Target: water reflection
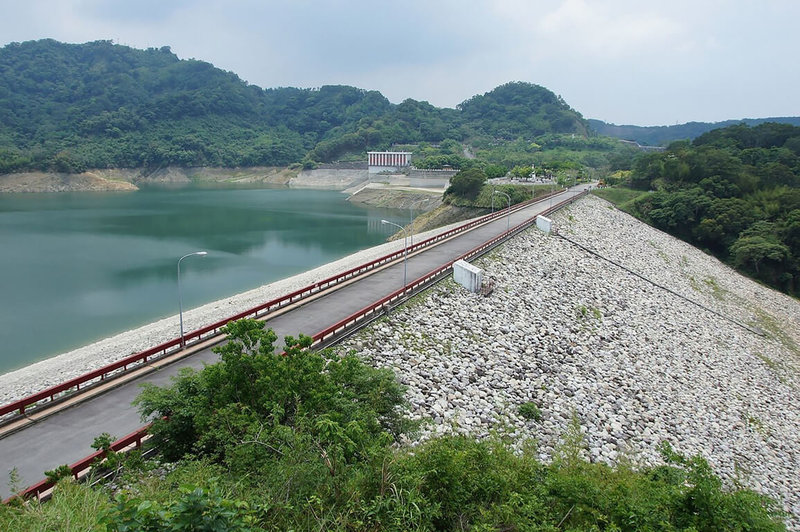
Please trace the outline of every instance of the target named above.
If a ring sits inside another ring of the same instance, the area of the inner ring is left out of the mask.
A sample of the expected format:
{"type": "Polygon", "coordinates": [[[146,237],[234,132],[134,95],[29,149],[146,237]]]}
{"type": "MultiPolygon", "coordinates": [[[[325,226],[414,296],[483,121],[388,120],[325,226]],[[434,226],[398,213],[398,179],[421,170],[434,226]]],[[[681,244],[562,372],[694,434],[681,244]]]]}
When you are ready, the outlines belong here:
{"type": "Polygon", "coordinates": [[[345,195],[330,190],[238,189],[160,189],[121,193],[41,194],[0,196],[0,276],[3,296],[0,305],[0,373],[177,312],[176,261],[183,254],[198,250],[208,250],[209,256],[182,265],[183,302],[186,309],[304,271],[381,242],[395,231],[380,224],[382,217],[405,225],[409,213],[397,210],[359,208],[345,201],[345,195]]]}

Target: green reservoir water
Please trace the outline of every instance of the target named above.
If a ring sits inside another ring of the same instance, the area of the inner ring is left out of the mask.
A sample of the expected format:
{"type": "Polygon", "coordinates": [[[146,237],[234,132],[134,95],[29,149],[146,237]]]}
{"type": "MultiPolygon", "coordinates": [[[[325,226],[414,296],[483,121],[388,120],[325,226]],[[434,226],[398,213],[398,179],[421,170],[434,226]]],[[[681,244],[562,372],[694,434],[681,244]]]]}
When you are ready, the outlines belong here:
{"type": "Polygon", "coordinates": [[[392,227],[379,224],[382,217],[403,225],[408,222],[408,212],[383,209],[366,209],[349,204],[342,193],[331,191],[281,189],[154,189],[120,193],[0,194],[0,374],[178,312],[177,259],[198,249],[209,252],[206,257],[189,257],[181,262],[181,279],[184,310],[311,269],[354,252],[384,242],[392,227]]]}

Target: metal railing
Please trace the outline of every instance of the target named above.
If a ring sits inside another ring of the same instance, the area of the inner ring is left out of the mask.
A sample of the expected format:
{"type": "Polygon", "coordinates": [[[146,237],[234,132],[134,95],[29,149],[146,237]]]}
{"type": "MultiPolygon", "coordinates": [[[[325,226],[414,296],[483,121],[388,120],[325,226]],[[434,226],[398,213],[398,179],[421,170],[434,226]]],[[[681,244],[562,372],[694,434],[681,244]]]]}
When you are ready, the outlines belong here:
{"type": "MultiPolygon", "coordinates": [[[[448,275],[454,262],[461,259],[466,260],[475,258],[482,255],[509,238],[535,224],[536,217],[532,217],[441,266],[416,279],[406,286],[373,303],[331,326],[313,335],[314,342],[311,347],[318,348],[323,347],[344,336],[351,333],[367,324],[393,306],[400,303],[448,275]]],[[[134,445],[139,449],[143,441],[148,438],[148,430],[152,424],[148,424],[113,443],[110,448],[116,452],[134,445]]],[[[106,456],[106,451],[100,450],[70,465],[73,476],[78,479],[85,475],[94,465],[106,456]]],[[[14,497],[40,497],[54,486],[54,481],[47,479],[29,487],[3,502],[7,502],[14,497]]],[[[588,193],[584,191],[579,194],[558,203],[543,211],[542,215],[548,215],[588,193]]]]}
{"type": "MultiPolygon", "coordinates": [[[[120,376],[130,369],[181,351],[181,338],[175,338],[149,349],[134,354],[102,367],[2,406],[0,406],[0,424],[8,423],[25,414],[27,409],[48,405],[80,391],[100,384],[107,380],[120,376]],[[1,418],[15,412],[15,417],[1,418]]],[[[221,334],[221,329],[230,322],[245,318],[259,318],[310,297],[339,284],[389,263],[403,256],[404,248],[396,251],[262,304],[193,331],[183,334],[187,345],[195,344],[221,334]]],[[[409,246],[407,252],[412,253],[499,218],[550,198],[561,192],[554,192],[511,206],[510,212],[507,208],[475,219],[452,229],[409,246]]]]}
{"type": "MultiPolygon", "coordinates": [[[[110,445],[110,450],[117,452],[126,452],[132,448],[141,448],[143,441],[149,437],[148,432],[151,424],[148,424],[117,440],[110,445]]],[[[106,449],[101,449],[68,466],[71,470],[71,474],[76,480],[80,480],[88,474],[92,467],[98,464],[108,455],[106,449]]],[[[56,481],[48,478],[41,481],[10,497],[2,502],[7,503],[11,500],[17,497],[43,499],[49,491],[56,483],[56,481]]]]}
{"type": "MultiPolygon", "coordinates": [[[[381,315],[387,308],[397,304],[410,297],[447,275],[456,261],[472,259],[487,252],[503,241],[535,224],[536,217],[532,217],[443,265],[412,281],[404,287],[399,289],[325,329],[313,335],[314,342],[313,347],[321,347],[330,343],[348,333],[354,328],[359,328],[381,315]]],[[[585,191],[556,204],[542,212],[546,216],[579,198],[584,196],[589,192],[585,191]]]]}

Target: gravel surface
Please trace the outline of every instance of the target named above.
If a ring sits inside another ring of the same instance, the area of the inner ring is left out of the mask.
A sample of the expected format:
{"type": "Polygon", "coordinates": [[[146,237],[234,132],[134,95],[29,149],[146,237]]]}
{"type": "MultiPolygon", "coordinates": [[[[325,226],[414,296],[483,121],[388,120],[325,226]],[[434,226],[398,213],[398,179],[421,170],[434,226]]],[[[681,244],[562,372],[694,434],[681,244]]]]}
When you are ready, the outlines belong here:
{"type": "MultiPolygon", "coordinates": [[[[355,349],[377,366],[392,368],[406,386],[414,418],[426,420],[420,439],[444,433],[466,433],[483,436],[498,430],[518,439],[535,438],[542,460],[548,460],[575,415],[583,427],[588,459],[614,464],[623,458],[642,465],[661,463],[657,445],[666,440],[681,454],[705,456],[719,475],[783,500],[786,510],[800,516],[800,410],[797,405],[800,328],[800,303],[743,277],[715,259],[686,244],[633,219],[597,197],[589,197],[553,216],[560,234],[656,283],[649,282],[557,236],[530,230],[475,262],[496,285],[489,297],[469,293],[451,281],[443,282],[347,341],[341,349],[355,349]],[[540,421],[527,421],[517,414],[519,404],[534,401],[543,413],[540,421]],[[656,285],[669,288],[697,305],[656,285]]],[[[789,525],[800,530],[796,516],[789,525]]]]}

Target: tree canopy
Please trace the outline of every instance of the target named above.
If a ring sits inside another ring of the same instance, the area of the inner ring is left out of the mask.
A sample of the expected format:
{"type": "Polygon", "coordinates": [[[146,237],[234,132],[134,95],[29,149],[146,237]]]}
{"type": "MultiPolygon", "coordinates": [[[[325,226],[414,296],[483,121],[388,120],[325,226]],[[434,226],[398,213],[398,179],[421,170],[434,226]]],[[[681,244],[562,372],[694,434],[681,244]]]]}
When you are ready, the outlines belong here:
{"type": "MultiPolygon", "coordinates": [[[[181,60],[167,47],[139,50],[103,41],[71,45],[52,40],[12,43],[0,49],[0,173],[34,169],[76,173],[89,168],[187,166],[285,166],[295,163],[330,162],[348,155],[405,144],[477,141],[484,138],[484,144],[522,140],[529,143],[542,134],[587,134],[584,119],[555,94],[542,87],[527,83],[511,83],[470,99],[453,110],[409,99],[394,105],[378,92],[346,86],[325,86],[314,89],[282,88],[262,89],[208,63],[193,59],[181,60]]],[[[466,160],[459,151],[440,165],[463,167],[466,160]]]]}
{"type": "Polygon", "coordinates": [[[655,226],[712,252],[749,275],[793,295],[800,294],[800,155],[800,127],[775,123],[766,123],[751,127],[739,124],[707,132],[691,142],[675,142],[664,152],[645,155],[635,163],[631,177],[632,187],[653,192],[637,199],[633,204],[633,212],[655,226]]]}

